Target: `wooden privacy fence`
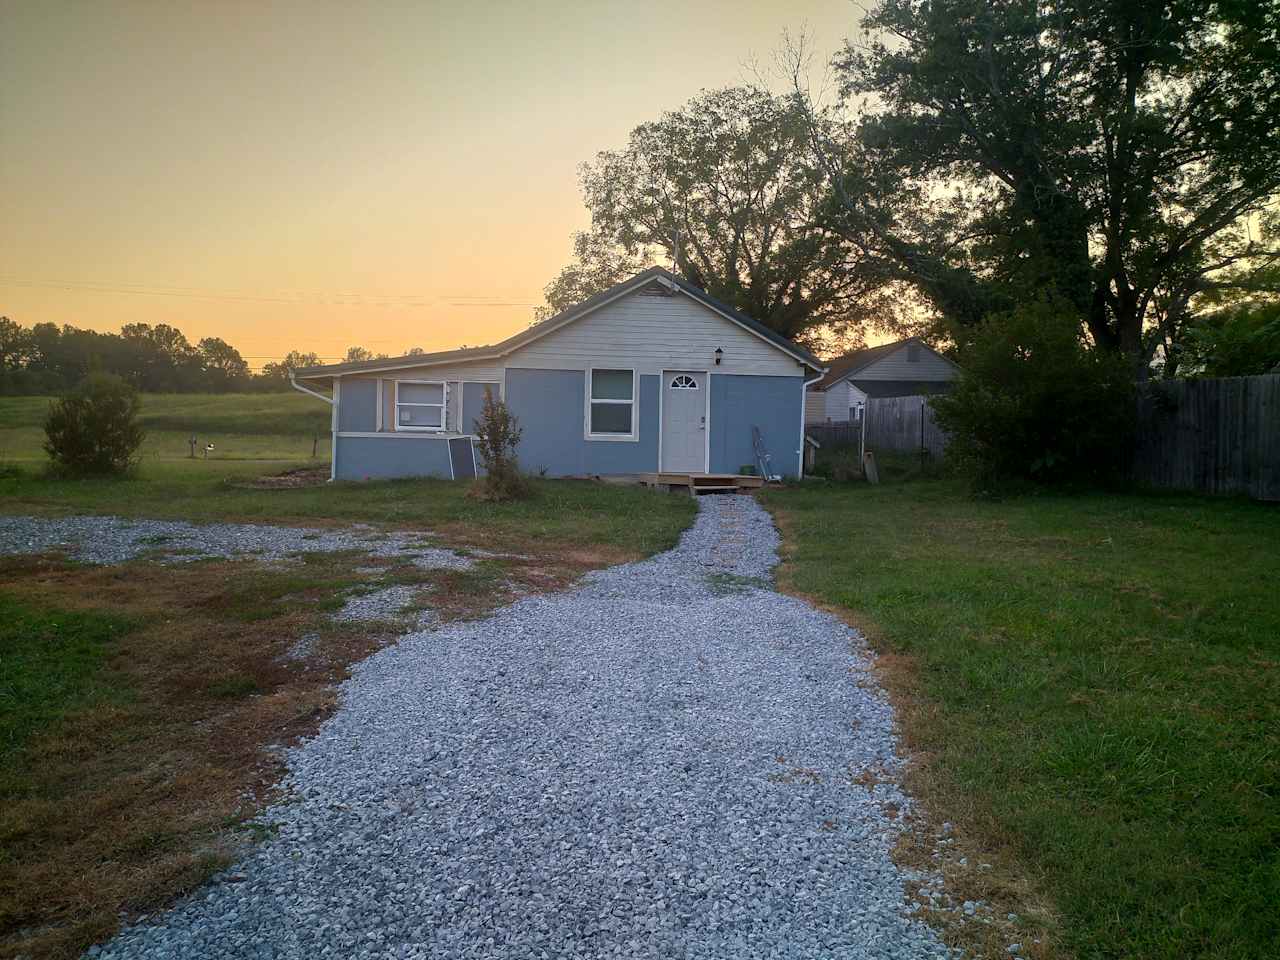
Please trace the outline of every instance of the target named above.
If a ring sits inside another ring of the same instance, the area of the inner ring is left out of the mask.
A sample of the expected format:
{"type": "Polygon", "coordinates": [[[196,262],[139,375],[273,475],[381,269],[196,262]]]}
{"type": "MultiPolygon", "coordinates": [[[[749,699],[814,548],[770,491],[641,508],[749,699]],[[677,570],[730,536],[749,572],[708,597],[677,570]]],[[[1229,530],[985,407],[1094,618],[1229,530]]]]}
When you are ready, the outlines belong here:
{"type": "Polygon", "coordinates": [[[1138,399],[1138,429],[1133,462],[1134,481],[1153,487],[1227,494],[1241,493],[1263,500],[1280,500],[1280,373],[1253,377],[1165,381],[1144,385],[1138,399]]]}
{"type": "MultiPolygon", "coordinates": [[[[936,423],[934,412],[923,395],[891,398],[868,398],[863,412],[866,422],[865,442],[867,450],[900,452],[918,454],[923,450],[938,458],[944,455],[947,444],[947,436],[936,423]]],[[[855,419],[850,421],[806,425],[804,432],[824,447],[859,446],[863,441],[863,424],[855,419]]]]}
{"type": "Polygon", "coordinates": [[[805,426],[805,433],[820,444],[824,448],[850,446],[856,446],[860,443],[861,433],[861,423],[857,420],[838,422],[829,422],[821,424],[809,424],[805,426]]]}
{"type": "MultiPolygon", "coordinates": [[[[1142,385],[1137,402],[1137,432],[1132,461],[1132,480],[1143,486],[1218,494],[1244,494],[1260,500],[1280,501],[1280,373],[1252,377],[1162,381],[1142,385]]],[[[867,399],[865,439],[866,450],[917,453],[925,451],[937,459],[945,455],[947,436],[938,426],[926,396],[867,399]]],[[[862,424],[854,422],[806,426],[806,432],[824,446],[860,445],[862,424]]]]}
{"type": "Polygon", "coordinates": [[[924,396],[907,396],[888,398],[869,398],[866,403],[866,447],[871,450],[916,453],[926,451],[935,458],[941,458],[945,453],[948,437],[936,423],[934,411],[924,396]]]}

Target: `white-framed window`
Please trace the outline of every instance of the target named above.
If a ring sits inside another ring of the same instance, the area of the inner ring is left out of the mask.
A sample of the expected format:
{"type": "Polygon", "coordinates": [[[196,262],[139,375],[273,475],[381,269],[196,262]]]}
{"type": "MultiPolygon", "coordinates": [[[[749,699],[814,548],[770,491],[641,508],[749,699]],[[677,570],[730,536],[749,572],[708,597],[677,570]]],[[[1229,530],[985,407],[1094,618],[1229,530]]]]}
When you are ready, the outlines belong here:
{"type": "Polygon", "coordinates": [[[683,374],[679,374],[674,377],[670,384],[670,389],[685,389],[694,390],[698,389],[698,383],[693,377],[683,374]]]}
{"type": "Polygon", "coordinates": [[[395,415],[394,428],[398,431],[444,431],[446,422],[447,388],[445,382],[396,380],[395,385],[395,415]]]}
{"type": "Polygon", "coordinates": [[[634,370],[622,368],[592,368],[587,371],[587,385],[586,436],[591,439],[634,440],[638,437],[637,408],[637,379],[634,370]]]}

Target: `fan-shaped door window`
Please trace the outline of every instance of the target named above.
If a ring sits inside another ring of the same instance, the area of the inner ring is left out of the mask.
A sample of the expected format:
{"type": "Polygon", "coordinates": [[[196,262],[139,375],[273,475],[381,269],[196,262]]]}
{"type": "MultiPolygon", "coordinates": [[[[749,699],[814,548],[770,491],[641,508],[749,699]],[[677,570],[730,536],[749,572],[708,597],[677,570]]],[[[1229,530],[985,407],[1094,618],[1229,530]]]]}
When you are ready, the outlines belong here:
{"type": "Polygon", "coordinates": [[[681,389],[694,390],[698,389],[698,383],[693,377],[683,374],[681,374],[674,377],[670,385],[671,389],[681,389]]]}

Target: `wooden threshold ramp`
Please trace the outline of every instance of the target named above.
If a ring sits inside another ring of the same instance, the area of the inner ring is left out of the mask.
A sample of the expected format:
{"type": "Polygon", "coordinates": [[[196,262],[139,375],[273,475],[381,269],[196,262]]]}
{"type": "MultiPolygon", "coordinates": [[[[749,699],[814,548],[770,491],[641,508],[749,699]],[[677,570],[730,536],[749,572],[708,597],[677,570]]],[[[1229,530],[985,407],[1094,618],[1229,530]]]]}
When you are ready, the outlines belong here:
{"type": "Polygon", "coordinates": [[[659,473],[640,474],[640,481],[642,485],[669,491],[678,489],[687,491],[693,495],[717,492],[735,492],[740,490],[760,488],[764,482],[762,477],[745,475],[729,474],[679,473],[663,472],[659,473]]]}

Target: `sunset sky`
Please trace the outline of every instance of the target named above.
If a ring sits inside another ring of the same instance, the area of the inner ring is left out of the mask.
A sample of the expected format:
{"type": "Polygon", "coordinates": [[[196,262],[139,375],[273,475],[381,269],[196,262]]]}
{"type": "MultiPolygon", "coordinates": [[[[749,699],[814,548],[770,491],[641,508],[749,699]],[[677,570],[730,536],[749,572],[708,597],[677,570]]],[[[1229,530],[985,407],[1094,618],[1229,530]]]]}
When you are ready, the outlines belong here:
{"type": "Polygon", "coordinates": [[[785,30],[806,28],[822,60],[855,30],[860,7],[846,0],[698,0],[694,2],[298,2],[8,2],[0,6],[0,312],[25,325],[48,321],[114,332],[124,322],[171,323],[195,340],[212,334],[230,341],[256,367],[294,347],[337,358],[353,343],[386,353],[491,342],[526,326],[543,287],[569,258],[571,231],[588,226],[577,188],[577,165],[599,150],[621,147],[630,129],[706,89],[750,79],[753,58],[767,65],[785,30]]]}

